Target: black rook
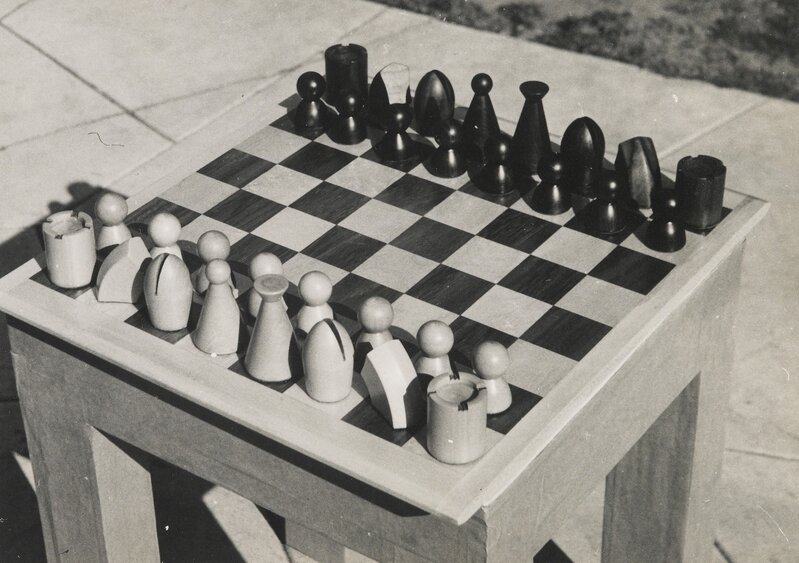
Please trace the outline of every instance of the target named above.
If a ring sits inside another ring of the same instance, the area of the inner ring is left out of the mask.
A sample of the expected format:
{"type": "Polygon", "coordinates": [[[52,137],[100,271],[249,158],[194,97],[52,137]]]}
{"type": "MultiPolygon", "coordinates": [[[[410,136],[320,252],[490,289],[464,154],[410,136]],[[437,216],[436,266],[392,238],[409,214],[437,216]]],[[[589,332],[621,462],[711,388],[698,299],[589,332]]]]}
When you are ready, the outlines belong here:
{"type": "Polygon", "coordinates": [[[325,99],[330,105],[337,106],[342,92],[353,93],[362,100],[366,100],[368,92],[368,61],[367,50],[362,46],[355,44],[342,45],[338,44],[325,49],[325,70],[327,85],[325,99]]]}
{"type": "Polygon", "coordinates": [[[725,184],[726,168],[720,159],[705,155],[700,155],[696,157],[689,156],[683,157],[678,163],[675,187],[677,191],[678,207],[681,219],[686,226],[698,230],[710,230],[722,219],[723,197],[725,184]]]}

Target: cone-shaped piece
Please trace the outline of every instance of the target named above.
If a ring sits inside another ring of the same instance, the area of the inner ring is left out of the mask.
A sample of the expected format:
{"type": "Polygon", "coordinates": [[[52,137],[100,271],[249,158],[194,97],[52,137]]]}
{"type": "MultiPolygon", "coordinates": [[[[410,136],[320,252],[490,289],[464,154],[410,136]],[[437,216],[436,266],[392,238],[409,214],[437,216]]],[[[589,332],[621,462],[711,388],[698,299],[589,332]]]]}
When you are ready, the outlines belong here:
{"type": "Polygon", "coordinates": [[[520,90],[525,98],[524,106],[520,115],[513,138],[513,160],[516,170],[520,173],[527,175],[536,174],[538,165],[542,158],[552,154],[548,129],[543,106],[543,98],[549,91],[548,85],[539,81],[528,81],[520,84],[520,90]]]}
{"type": "Polygon", "coordinates": [[[511,140],[509,136],[503,134],[496,137],[488,139],[485,145],[485,154],[487,162],[475,178],[476,184],[482,191],[493,194],[506,194],[515,190],[514,179],[514,173],[510,164],[511,140]]]}
{"type": "Polygon", "coordinates": [[[297,81],[297,91],[302,99],[294,111],[293,120],[295,130],[299,133],[322,133],[325,129],[330,111],[321,99],[326,87],[325,79],[317,72],[310,71],[300,75],[297,81]]]}
{"type": "Polygon", "coordinates": [[[571,193],[561,185],[563,169],[559,154],[553,152],[543,157],[536,168],[541,178],[541,182],[534,188],[529,197],[529,204],[537,212],[549,215],[556,215],[566,212],[571,206],[571,193]]]}
{"type": "Polygon", "coordinates": [[[453,118],[455,106],[455,97],[454,90],[448,78],[440,70],[432,70],[422,77],[414,93],[414,107],[417,129],[421,135],[430,136],[435,134],[437,126],[442,122],[453,118]]]}
{"type": "Polygon", "coordinates": [[[589,203],[583,210],[589,227],[600,234],[613,234],[623,231],[626,226],[620,202],[623,196],[623,188],[615,171],[605,170],[601,175],[596,186],[597,198],[589,203]]]}
{"type": "Polygon", "coordinates": [[[498,137],[500,130],[495,111],[489,95],[493,85],[492,79],[486,73],[479,73],[473,77],[471,84],[474,94],[463,123],[464,143],[467,147],[467,157],[471,160],[481,163],[485,162],[484,145],[489,138],[498,137]]]}
{"type": "Polygon", "coordinates": [[[228,282],[231,275],[230,267],[224,260],[213,260],[206,265],[206,275],[210,283],[206,293],[196,330],[192,334],[192,341],[198,349],[208,354],[224,355],[235,353],[238,347],[240,320],[239,308],[228,282]]]}
{"type": "Polygon", "coordinates": [[[596,122],[588,117],[582,117],[573,121],[567,128],[563,136],[561,146],[561,158],[565,171],[564,182],[571,191],[584,195],[590,195],[592,185],[601,174],[605,144],[604,134],[596,122]]]}
{"type": "Polygon", "coordinates": [[[658,158],[652,139],[648,137],[634,137],[619,144],[618,151],[615,161],[615,168],[622,182],[626,184],[632,198],[640,208],[649,208],[651,204],[651,194],[661,188],[661,173],[658,158]]]}
{"type": "Polygon", "coordinates": [[[338,115],[330,118],[330,125],[328,129],[328,136],[337,143],[347,145],[357,144],[364,140],[367,135],[366,118],[363,106],[363,100],[358,97],[354,92],[349,92],[341,95],[337,107],[338,115]]]}
{"type": "Polygon", "coordinates": [[[260,381],[273,382],[289,380],[293,375],[297,375],[297,361],[300,357],[299,350],[291,323],[281,300],[289,285],[284,275],[268,274],[255,278],[253,287],[261,297],[261,305],[245,357],[244,364],[247,371],[252,377],[260,381]]]}
{"type": "Polygon", "coordinates": [[[645,240],[646,245],[651,249],[663,252],[674,252],[684,247],[686,242],[686,235],[685,230],[679,220],[679,215],[676,190],[662,188],[652,193],[652,207],[653,213],[652,218],[646,229],[645,240]]]}
{"type": "Polygon", "coordinates": [[[453,178],[465,173],[467,166],[466,158],[463,151],[462,136],[462,128],[458,123],[452,120],[439,122],[436,130],[435,139],[439,145],[430,158],[427,168],[434,176],[445,178],[453,178]]]}
{"type": "Polygon", "coordinates": [[[163,253],[151,261],[145,273],[144,280],[144,293],[149,317],[153,326],[161,331],[174,331],[181,330],[187,327],[191,307],[193,290],[188,269],[184,262],[179,258],[169,253],[163,253]]]}
{"type": "Polygon", "coordinates": [[[402,162],[416,157],[418,153],[417,147],[406,131],[412,121],[412,114],[407,104],[392,104],[389,108],[386,123],[387,133],[375,146],[375,151],[380,158],[388,162],[402,162]]]}
{"type": "Polygon", "coordinates": [[[354,361],[354,349],[352,341],[345,328],[335,320],[327,318],[320,321],[311,329],[303,346],[302,353],[306,391],[313,400],[326,403],[341,401],[349,395],[352,385],[354,361]]]}

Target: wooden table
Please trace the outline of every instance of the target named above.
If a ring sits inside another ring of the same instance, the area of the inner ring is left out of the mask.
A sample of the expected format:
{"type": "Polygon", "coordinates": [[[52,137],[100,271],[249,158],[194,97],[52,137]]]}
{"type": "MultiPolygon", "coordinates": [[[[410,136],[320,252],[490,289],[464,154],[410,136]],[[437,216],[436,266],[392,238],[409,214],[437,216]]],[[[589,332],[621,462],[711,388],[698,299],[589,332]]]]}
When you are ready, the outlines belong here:
{"type": "MultiPolygon", "coordinates": [[[[323,415],[228,371],[213,361],[149,337],[30,280],[42,266],[34,259],[0,281],[0,309],[7,313],[16,375],[35,478],[48,556],[51,561],[158,561],[158,551],[148,461],[154,456],[227,488],[286,518],[287,543],[312,556],[343,560],[349,548],[376,560],[511,561],[527,559],[545,544],[573,508],[605,477],[606,485],[603,542],[603,561],[707,561],[713,546],[715,491],[721,469],[728,374],[733,356],[731,338],[745,237],[767,211],[766,203],[730,192],[724,204],[735,209],[638,305],[482,459],[459,469],[417,456],[400,455],[400,449],[323,415]]],[[[209,157],[265,125],[254,117],[275,104],[277,94],[261,93],[124,181],[135,184],[169,168],[169,172],[130,200],[133,209],[175,184],[209,157]]],[[[274,84],[273,91],[289,92],[293,78],[274,84]]]]}

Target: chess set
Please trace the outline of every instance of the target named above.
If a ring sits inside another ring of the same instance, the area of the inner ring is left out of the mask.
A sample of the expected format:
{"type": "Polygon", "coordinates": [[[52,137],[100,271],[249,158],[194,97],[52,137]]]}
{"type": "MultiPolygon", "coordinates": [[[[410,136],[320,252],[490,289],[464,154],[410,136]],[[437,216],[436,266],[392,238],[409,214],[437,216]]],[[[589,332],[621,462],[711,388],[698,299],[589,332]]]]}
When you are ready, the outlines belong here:
{"type": "Polygon", "coordinates": [[[33,280],[177,347],[207,357],[234,372],[414,453],[448,464],[466,464],[483,456],[542,400],[533,378],[540,355],[575,365],[679,264],[695,243],[723,219],[724,165],[707,155],[681,159],[674,183],[661,175],[652,139],[640,136],[621,143],[614,165],[604,160],[605,140],[599,125],[586,116],[571,122],[558,147],[551,142],[542,103],[549,86],[533,80],[519,86],[525,103],[513,136],[501,132],[490,98],[492,79],[481,72],[472,81],[473,98],[460,121],[450,80],[438,69],[426,73],[412,93],[408,67],[393,62],[368,81],[367,50],[353,44],[332,46],[325,52],[325,75],[308,71],[297,79],[297,93],[283,100],[284,113],[268,126],[212,160],[184,180],[130,213],[124,198],[108,192],[97,201],[94,216],[69,210],[52,215],[43,225],[46,266],[33,280]]]}

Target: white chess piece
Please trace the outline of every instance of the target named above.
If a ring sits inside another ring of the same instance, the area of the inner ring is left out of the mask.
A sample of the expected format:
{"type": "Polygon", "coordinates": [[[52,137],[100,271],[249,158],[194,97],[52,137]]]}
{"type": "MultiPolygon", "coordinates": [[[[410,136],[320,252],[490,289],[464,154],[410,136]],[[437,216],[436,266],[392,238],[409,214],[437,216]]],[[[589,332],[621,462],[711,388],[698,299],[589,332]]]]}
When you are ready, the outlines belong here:
{"type": "MultiPolygon", "coordinates": [[[[253,281],[262,276],[267,275],[283,275],[283,266],[279,258],[274,254],[267,252],[261,252],[252,258],[249,264],[249,269],[250,277],[253,281]]],[[[262,299],[260,295],[253,285],[248,294],[248,311],[254,318],[258,316],[262,299]]],[[[281,301],[285,310],[287,308],[284,300],[281,296],[281,301]]]]}
{"type": "Polygon", "coordinates": [[[169,213],[159,213],[152,218],[148,227],[148,233],[155,246],[150,251],[151,257],[154,258],[163,253],[171,253],[182,260],[182,255],[181,251],[177,244],[182,228],[178,218],[169,213]]]}
{"type": "Polygon", "coordinates": [[[358,313],[358,319],[363,328],[357,340],[356,346],[367,343],[374,349],[387,342],[393,339],[390,330],[394,315],[393,308],[390,303],[385,298],[379,297],[370,297],[363,302],[358,313]]]}
{"type": "Polygon", "coordinates": [[[477,375],[484,381],[487,395],[487,414],[496,414],[504,411],[510,407],[512,400],[511,389],[504,377],[510,363],[508,351],[503,345],[495,341],[484,341],[473,350],[472,365],[477,375]]]}
{"type": "Polygon", "coordinates": [[[146,270],[143,284],[145,298],[150,319],[153,326],[161,331],[174,331],[181,330],[187,327],[192,299],[192,288],[188,269],[184,262],[173,255],[165,252],[157,258],[152,260],[146,270]]]}
{"type": "MultiPolygon", "coordinates": [[[[230,254],[231,247],[229,239],[224,233],[214,230],[206,232],[200,236],[197,242],[197,248],[199,256],[202,260],[203,264],[192,276],[194,289],[196,293],[195,300],[202,304],[202,296],[208,288],[209,282],[205,273],[207,264],[214,260],[221,260],[226,261],[230,254]]],[[[237,294],[231,277],[228,282],[236,298],[237,294]]]]}
{"type": "Polygon", "coordinates": [[[306,391],[311,398],[320,402],[335,402],[345,399],[349,394],[352,387],[354,354],[352,341],[344,326],[332,319],[326,318],[319,321],[311,330],[303,346],[302,353],[306,391]]]}
{"type": "Polygon", "coordinates": [[[333,311],[328,301],[332,293],[332,282],[327,275],[319,271],[311,271],[303,275],[298,284],[299,293],[304,303],[297,316],[297,328],[307,335],[318,322],[324,319],[334,319],[333,311]]]}
{"type": "Polygon", "coordinates": [[[290,285],[283,275],[267,274],[254,279],[253,290],[259,292],[261,299],[260,308],[244,360],[246,370],[254,378],[260,381],[284,381],[292,378],[293,372],[294,360],[300,360],[292,325],[284,308],[280,303],[280,299],[290,285]]]}
{"type": "Polygon", "coordinates": [[[417,340],[421,353],[415,363],[417,373],[436,377],[440,375],[452,373],[448,354],[449,354],[454,344],[454,336],[452,330],[446,323],[436,320],[432,320],[422,324],[417,333],[417,340]]]}
{"type": "Polygon", "coordinates": [[[231,274],[230,266],[224,260],[213,260],[206,266],[206,273],[209,283],[196,329],[192,334],[192,339],[196,347],[202,351],[211,354],[222,355],[235,353],[238,345],[240,318],[239,309],[230,287],[227,282],[231,274]]]}
{"type": "Polygon", "coordinates": [[[115,193],[104,193],[97,201],[95,205],[95,214],[102,224],[97,236],[96,247],[98,250],[108,247],[118,245],[131,238],[131,233],[128,227],[123,223],[128,214],[128,207],[126,201],[122,196],[115,193]]]}

